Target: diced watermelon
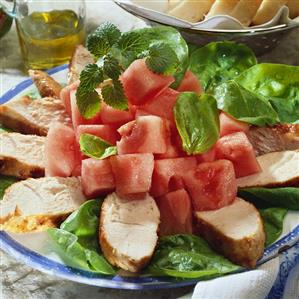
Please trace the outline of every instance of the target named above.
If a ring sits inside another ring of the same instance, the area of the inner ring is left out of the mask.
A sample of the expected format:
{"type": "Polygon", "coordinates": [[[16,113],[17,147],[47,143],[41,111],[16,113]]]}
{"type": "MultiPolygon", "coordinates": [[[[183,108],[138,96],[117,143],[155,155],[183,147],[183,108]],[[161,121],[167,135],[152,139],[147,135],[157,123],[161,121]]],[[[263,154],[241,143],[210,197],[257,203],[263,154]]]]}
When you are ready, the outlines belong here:
{"type": "Polygon", "coordinates": [[[142,194],[148,192],[150,188],[152,179],[152,175],[154,166],[154,159],[153,154],[132,154],[111,156],[110,161],[112,166],[112,170],[115,178],[116,186],[116,192],[121,196],[136,194],[142,194]]]}
{"type": "Polygon", "coordinates": [[[161,222],[159,228],[159,232],[160,236],[163,236],[177,234],[192,234],[192,212],[190,199],[188,193],[183,189],[181,189],[176,191],[168,193],[165,195],[157,199],[157,204],[159,208],[160,212],[160,218],[161,222]]]}
{"type": "Polygon", "coordinates": [[[175,105],[179,92],[170,88],[167,88],[162,92],[154,98],[146,103],[145,105],[141,106],[140,107],[141,110],[149,113],[150,114],[159,116],[163,118],[165,118],[173,122],[174,124],[174,116],[173,109],[175,105]]]}
{"type": "Polygon", "coordinates": [[[140,59],[134,61],[125,71],[120,78],[122,83],[124,87],[125,93],[130,103],[136,105],[140,105],[146,102],[151,100],[174,82],[173,76],[167,76],[159,74],[153,72],[147,67],[144,59],[140,59]]]}
{"type": "Polygon", "coordinates": [[[205,153],[196,155],[197,160],[199,163],[206,162],[211,162],[215,161],[216,157],[216,151],[215,146],[213,147],[209,150],[206,152],[205,153]]]}
{"type": "Polygon", "coordinates": [[[76,90],[80,82],[78,81],[77,81],[72,84],[64,87],[61,91],[60,94],[60,98],[62,101],[69,116],[71,116],[72,115],[71,108],[70,96],[70,92],[76,90]]]}
{"type": "Polygon", "coordinates": [[[120,138],[120,136],[116,129],[116,127],[112,125],[79,125],[77,129],[77,139],[79,142],[80,136],[80,135],[85,133],[94,135],[106,141],[111,144],[115,145],[116,143],[120,138]]]}
{"type": "Polygon", "coordinates": [[[219,117],[220,121],[220,135],[221,137],[229,134],[242,131],[245,132],[249,130],[249,126],[247,123],[241,122],[237,120],[223,112],[221,112],[219,117]]]}
{"type": "Polygon", "coordinates": [[[74,168],[72,172],[71,176],[75,176],[77,177],[81,176],[81,174],[82,160],[84,159],[84,155],[83,154],[80,150],[80,146],[78,142],[75,142],[74,148],[75,156],[75,163],[74,168]]]}
{"type": "Polygon", "coordinates": [[[202,89],[199,81],[197,77],[189,70],[185,73],[185,75],[180,85],[177,90],[180,92],[191,91],[189,92],[194,92],[200,94],[202,93],[202,89]]]}
{"type": "Polygon", "coordinates": [[[87,198],[91,198],[103,195],[113,191],[115,188],[115,184],[114,177],[109,159],[99,160],[89,158],[82,161],[82,186],[84,194],[87,198]]]}
{"type": "Polygon", "coordinates": [[[81,115],[78,108],[76,101],[76,90],[71,90],[70,93],[71,112],[71,116],[74,130],[76,131],[78,126],[84,124],[100,124],[101,122],[100,113],[99,113],[94,117],[91,119],[86,119],[83,117],[81,115]]]}
{"type": "Polygon", "coordinates": [[[152,181],[151,191],[151,195],[155,197],[161,196],[169,192],[169,183],[171,178],[174,177],[180,178],[187,172],[191,170],[196,168],[197,162],[195,157],[182,157],[184,158],[165,159],[159,160],[155,160],[155,164],[154,169],[152,181]]]}
{"type": "Polygon", "coordinates": [[[67,177],[71,175],[73,170],[75,166],[75,134],[73,129],[60,123],[53,123],[50,127],[48,134],[46,138],[45,147],[45,172],[46,176],[54,176],[67,177]]]}
{"type": "Polygon", "coordinates": [[[191,197],[193,208],[197,211],[212,210],[221,208],[232,203],[237,195],[237,184],[233,164],[227,160],[219,160],[212,162],[207,162],[199,164],[196,169],[188,172],[183,176],[186,188],[191,197]]]}
{"type": "Polygon", "coordinates": [[[136,111],[135,118],[140,117],[138,116],[143,116],[154,115],[150,113],[138,108],[136,111]]]}
{"type": "Polygon", "coordinates": [[[224,136],[219,139],[216,144],[216,155],[217,159],[225,159],[229,160],[233,163],[236,175],[236,177],[241,177],[249,175],[260,172],[261,170],[260,166],[255,156],[254,150],[245,133],[243,132],[239,132],[224,136]]]}
{"type": "Polygon", "coordinates": [[[140,153],[153,153],[157,154],[166,152],[166,141],[168,134],[166,125],[163,119],[159,117],[155,116],[142,116],[137,118],[134,122],[131,122],[118,129],[122,136],[121,139],[117,144],[117,150],[119,154],[140,153]]]}
{"type": "Polygon", "coordinates": [[[103,102],[102,101],[100,115],[103,124],[115,125],[118,127],[134,119],[134,113],[131,111],[124,111],[115,109],[111,107],[103,102]]]}

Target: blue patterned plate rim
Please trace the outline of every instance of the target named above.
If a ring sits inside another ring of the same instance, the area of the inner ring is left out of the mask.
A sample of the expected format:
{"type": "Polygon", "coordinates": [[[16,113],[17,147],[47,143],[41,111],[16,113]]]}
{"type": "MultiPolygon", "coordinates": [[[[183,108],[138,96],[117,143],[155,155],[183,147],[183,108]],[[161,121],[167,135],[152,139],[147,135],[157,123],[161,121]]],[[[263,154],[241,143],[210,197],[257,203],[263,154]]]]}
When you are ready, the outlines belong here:
{"type": "MultiPolygon", "coordinates": [[[[156,289],[181,287],[194,285],[200,280],[196,279],[178,279],[166,277],[136,277],[106,276],[74,268],[50,259],[27,248],[15,240],[5,232],[1,231],[0,234],[0,248],[18,260],[42,272],[59,277],[80,283],[108,288],[137,290],[146,289],[156,289]]],[[[261,264],[276,256],[280,250],[291,247],[299,241],[299,225],[288,234],[276,242],[265,249],[264,255],[258,264],[261,264]]],[[[3,104],[11,99],[33,84],[31,78],[23,81],[5,93],[0,99],[0,104],[3,104]]],[[[49,74],[54,74],[66,70],[69,65],[63,65],[54,68],[48,71],[49,74]]]]}

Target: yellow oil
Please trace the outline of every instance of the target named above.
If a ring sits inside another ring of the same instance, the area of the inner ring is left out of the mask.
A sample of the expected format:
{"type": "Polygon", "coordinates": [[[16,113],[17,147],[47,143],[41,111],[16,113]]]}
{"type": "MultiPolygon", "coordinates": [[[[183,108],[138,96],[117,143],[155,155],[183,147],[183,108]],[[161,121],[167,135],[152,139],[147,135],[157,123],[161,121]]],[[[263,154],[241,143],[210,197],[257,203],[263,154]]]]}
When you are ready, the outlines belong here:
{"type": "Polygon", "coordinates": [[[17,21],[17,27],[20,44],[23,57],[26,68],[37,69],[46,69],[68,62],[73,52],[76,45],[84,43],[85,37],[84,19],[80,18],[73,10],[53,10],[48,12],[35,12],[17,21]]]}

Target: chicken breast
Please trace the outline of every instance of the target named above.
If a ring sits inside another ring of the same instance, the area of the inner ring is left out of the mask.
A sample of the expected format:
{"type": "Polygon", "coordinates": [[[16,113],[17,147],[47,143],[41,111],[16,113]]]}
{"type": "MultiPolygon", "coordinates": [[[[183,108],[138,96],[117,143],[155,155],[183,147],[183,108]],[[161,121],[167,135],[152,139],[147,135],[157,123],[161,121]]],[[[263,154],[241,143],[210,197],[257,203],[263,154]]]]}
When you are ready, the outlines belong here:
{"type": "Polygon", "coordinates": [[[68,84],[71,84],[76,81],[79,80],[81,71],[84,69],[87,64],[90,64],[95,62],[93,57],[91,53],[82,45],[78,45],[75,50],[71,59],[69,66],[68,80],[68,84]]]}
{"type": "Polygon", "coordinates": [[[281,152],[275,152],[264,155],[257,157],[258,163],[260,164],[262,171],[258,173],[240,178],[237,179],[237,183],[238,187],[272,187],[295,186],[299,186],[299,151],[283,151],[281,152]]]}
{"type": "Polygon", "coordinates": [[[46,136],[51,123],[56,122],[60,122],[67,125],[71,124],[70,118],[67,114],[65,108],[62,103],[61,100],[53,98],[45,98],[37,100],[32,100],[29,96],[25,96],[10,101],[0,106],[0,123],[7,127],[12,129],[15,131],[26,134],[34,134],[44,136],[46,136]]]}
{"type": "Polygon", "coordinates": [[[69,178],[53,177],[47,177],[36,179],[29,179],[15,183],[6,190],[2,201],[0,201],[0,229],[15,232],[21,232],[38,231],[57,226],[65,217],[77,209],[86,200],[82,192],[80,180],[74,177],[69,178]]]}
{"type": "Polygon", "coordinates": [[[23,179],[31,177],[40,177],[44,176],[45,170],[44,154],[45,140],[47,138],[33,135],[24,135],[17,133],[0,133],[0,173],[6,175],[14,176],[23,179]]]}
{"type": "Polygon", "coordinates": [[[147,194],[144,199],[132,200],[122,199],[112,192],[104,201],[101,211],[99,236],[100,238],[100,244],[103,252],[108,261],[113,265],[120,267],[122,269],[133,272],[137,272],[147,264],[153,254],[158,238],[157,232],[160,220],[160,214],[154,199],[147,194]]]}
{"type": "Polygon", "coordinates": [[[198,225],[199,232],[216,251],[218,251],[230,260],[235,263],[245,267],[251,268],[255,267],[258,259],[263,255],[265,239],[265,234],[261,217],[257,209],[252,204],[247,202],[240,198],[237,198],[232,204],[217,210],[210,211],[196,212],[195,214],[198,225]]]}
{"type": "Polygon", "coordinates": [[[47,97],[60,98],[60,92],[62,88],[62,86],[54,79],[51,76],[44,72],[39,70],[29,70],[29,74],[37,88],[42,98],[47,97]]]}
{"type": "Polygon", "coordinates": [[[271,152],[289,150],[294,150],[299,149],[299,124],[291,124],[289,125],[286,124],[282,125],[278,125],[271,127],[259,127],[251,126],[249,130],[246,134],[250,142],[253,146],[257,156],[263,155],[271,152]]]}

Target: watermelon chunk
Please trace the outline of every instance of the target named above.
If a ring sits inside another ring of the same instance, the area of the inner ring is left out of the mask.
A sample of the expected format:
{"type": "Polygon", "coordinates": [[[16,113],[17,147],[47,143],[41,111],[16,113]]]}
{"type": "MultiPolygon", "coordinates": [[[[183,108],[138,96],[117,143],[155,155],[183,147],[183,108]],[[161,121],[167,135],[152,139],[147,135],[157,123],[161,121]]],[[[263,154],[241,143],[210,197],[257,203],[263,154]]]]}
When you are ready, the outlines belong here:
{"type": "Polygon", "coordinates": [[[124,111],[115,109],[111,107],[103,102],[101,104],[100,117],[102,121],[103,124],[114,125],[118,127],[134,119],[134,113],[136,112],[130,111],[124,111]]]}
{"type": "Polygon", "coordinates": [[[156,115],[169,120],[173,122],[174,124],[174,116],[173,109],[175,105],[179,92],[170,88],[167,88],[150,101],[149,101],[144,105],[139,107],[142,111],[146,112],[152,115],[156,115]]]}
{"type": "Polygon", "coordinates": [[[241,131],[246,132],[249,130],[249,126],[247,123],[241,122],[237,120],[223,112],[221,112],[219,117],[220,121],[220,135],[221,137],[232,133],[239,132],[241,131]]]}
{"type": "Polygon", "coordinates": [[[177,90],[180,92],[191,91],[189,92],[194,92],[200,94],[202,93],[202,89],[199,81],[197,77],[189,70],[185,73],[185,75],[180,85],[177,90]]]}
{"type": "Polygon", "coordinates": [[[177,234],[192,234],[192,210],[191,205],[190,198],[188,194],[184,189],[181,189],[173,192],[170,192],[156,200],[158,207],[160,211],[160,218],[161,222],[159,228],[159,234],[162,236],[177,234]]]}
{"type": "Polygon", "coordinates": [[[116,186],[116,192],[121,196],[125,196],[135,194],[143,194],[149,191],[151,186],[152,176],[154,165],[154,159],[153,154],[145,153],[147,154],[132,154],[111,156],[110,161],[112,166],[112,170],[115,178],[116,186]]]}
{"type": "Polygon", "coordinates": [[[116,129],[116,127],[111,125],[79,125],[77,129],[77,139],[79,142],[80,136],[80,135],[85,133],[97,136],[104,140],[113,145],[117,144],[116,143],[120,138],[120,136],[116,129]]]}
{"type": "Polygon", "coordinates": [[[217,160],[219,161],[200,163],[195,170],[188,171],[183,177],[186,188],[191,197],[193,207],[195,211],[213,210],[221,208],[232,203],[236,197],[237,193],[237,184],[233,164],[227,160],[217,160]]]}
{"type": "Polygon", "coordinates": [[[211,149],[206,152],[205,153],[196,155],[197,160],[199,163],[206,162],[212,162],[216,160],[216,150],[214,145],[211,149]]]}
{"type": "Polygon", "coordinates": [[[184,158],[165,159],[159,160],[155,160],[154,170],[153,174],[151,190],[151,195],[154,197],[158,197],[163,195],[169,192],[169,184],[172,177],[181,178],[184,174],[192,169],[196,169],[197,161],[195,157],[182,157],[184,158]]]}
{"type": "Polygon", "coordinates": [[[139,116],[136,120],[125,125],[118,130],[122,136],[120,141],[117,144],[117,149],[119,154],[140,153],[153,153],[157,154],[166,152],[166,139],[168,138],[168,134],[166,125],[163,119],[159,117],[155,116],[139,116]]]}
{"type": "Polygon", "coordinates": [[[167,76],[159,74],[153,72],[147,67],[144,59],[140,59],[134,61],[125,71],[120,78],[124,88],[126,96],[131,104],[136,105],[140,105],[146,102],[151,100],[160,93],[168,87],[174,82],[173,76],[167,76]]]}
{"type": "Polygon", "coordinates": [[[236,177],[241,177],[249,175],[260,172],[261,168],[256,158],[253,147],[244,132],[239,132],[224,136],[219,139],[216,144],[216,155],[217,159],[225,159],[229,160],[233,163],[236,175],[236,177]]]}
{"type": "Polygon", "coordinates": [[[71,175],[76,163],[75,154],[75,145],[76,141],[75,137],[75,133],[73,129],[60,123],[53,123],[50,127],[46,138],[45,147],[45,176],[54,176],[67,177],[71,175]]]}
{"type": "Polygon", "coordinates": [[[78,81],[77,81],[72,84],[67,86],[66,86],[61,90],[60,95],[60,99],[61,99],[64,106],[69,116],[73,115],[72,114],[71,107],[71,100],[70,95],[71,91],[75,91],[77,88],[80,82],[78,81]]]}
{"type": "Polygon", "coordinates": [[[107,193],[112,192],[115,188],[115,184],[114,177],[110,163],[109,159],[99,160],[90,158],[83,160],[82,165],[82,180],[81,178],[83,191],[87,198],[91,198],[107,194],[107,193]]]}

